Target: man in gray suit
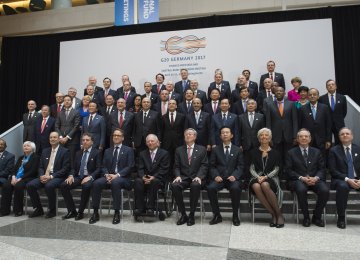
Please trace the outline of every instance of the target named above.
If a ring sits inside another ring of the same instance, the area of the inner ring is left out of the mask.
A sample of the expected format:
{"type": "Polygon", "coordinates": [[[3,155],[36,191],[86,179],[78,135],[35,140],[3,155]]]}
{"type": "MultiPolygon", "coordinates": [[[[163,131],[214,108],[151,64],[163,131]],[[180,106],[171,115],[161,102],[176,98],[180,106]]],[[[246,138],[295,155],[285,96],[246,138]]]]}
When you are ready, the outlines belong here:
{"type": "Polygon", "coordinates": [[[92,136],[92,138],[93,144],[91,145],[97,149],[102,150],[105,146],[106,128],[106,124],[104,119],[101,115],[97,114],[97,104],[94,102],[90,102],[89,105],[89,109],[88,109],[90,114],[87,117],[83,118],[82,127],[82,134],[86,133],[90,133],[92,136]]]}
{"type": "Polygon", "coordinates": [[[5,140],[0,138],[0,186],[2,186],[8,179],[8,177],[12,171],[15,163],[15,156],[7,151],[6,150],[7,145],[5,140]]]}
{"type": "Polygon", "coordinates": [[[59,133],[60,137],[60,144],[66,148],[68,148],[70,152],[71,167],[75,166],[74,165],[74,160],[76,152],[80,146],[80,133],[79,128],[81,117],[78,110],[72,109],[72,100],[70,96],[66,95],[64,98],[64,107],[65,109],[60,112],[56,120],[55,125],[55,131],[59,133]]]}
{"type": "Polygon", "coordinates": [[[36,112],[36,102],[33,100],[29,100],[27,104],[28,112],[23,114],[23,127],[24,125],[23,132],[23,142],[27,141],[31,141],[34,142],[35,136],[35,124],[37,120],[37,119],[40,115],[40,114],[36,112]]]}

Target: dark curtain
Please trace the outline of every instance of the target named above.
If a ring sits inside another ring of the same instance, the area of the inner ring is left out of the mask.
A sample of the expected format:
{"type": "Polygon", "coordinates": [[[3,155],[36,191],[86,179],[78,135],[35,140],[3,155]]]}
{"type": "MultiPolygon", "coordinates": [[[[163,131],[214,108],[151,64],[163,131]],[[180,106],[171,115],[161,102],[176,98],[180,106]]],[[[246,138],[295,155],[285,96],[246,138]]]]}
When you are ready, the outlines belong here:
{"type": "MultiPolygon", "coordinates": [[[[0,71],[0,133],[21,121],[21,116],[26,110],[26,101],[33,98],[40,108],[42,104],[51,104],[55,102],[54,96],[58,88],[59,64],[59,47],[61,41],[144,33],[178,30],[251,24],[302,20],[332,18],[336,78],[340,92],[349,95],[358,103],[360,102],[360,89],[357,85],[360,80],[360,5],[355,6],[334,7],[289,11],[272,12],[249,14],[214,16],[141,25],[135,25],[124,27],[113,27],[77,32],[37,36],[17,37],[4,37],[2,44],[2,63],[0,71]]],[[[311,66],[311,59],[308,65],[311,66]]]]}

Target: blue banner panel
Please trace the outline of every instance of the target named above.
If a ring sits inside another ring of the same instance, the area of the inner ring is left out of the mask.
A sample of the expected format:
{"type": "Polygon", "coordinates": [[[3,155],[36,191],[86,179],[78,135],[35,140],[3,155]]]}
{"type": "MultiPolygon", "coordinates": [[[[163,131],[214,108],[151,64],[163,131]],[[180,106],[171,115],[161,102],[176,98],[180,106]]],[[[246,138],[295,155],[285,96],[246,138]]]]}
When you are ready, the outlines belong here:
{"type": "Polygon", "coordinates": [[[115,26],[119,26],[130,25],[134,24],[134,1],[136,0],[115,0],[115,26]]]}
{"type": "Polygon", "coordinates": [[[140,24],[143,23],[147,23],[158,22],[159,20],[159,0],[138,0],[138,20],[140,24]]]}

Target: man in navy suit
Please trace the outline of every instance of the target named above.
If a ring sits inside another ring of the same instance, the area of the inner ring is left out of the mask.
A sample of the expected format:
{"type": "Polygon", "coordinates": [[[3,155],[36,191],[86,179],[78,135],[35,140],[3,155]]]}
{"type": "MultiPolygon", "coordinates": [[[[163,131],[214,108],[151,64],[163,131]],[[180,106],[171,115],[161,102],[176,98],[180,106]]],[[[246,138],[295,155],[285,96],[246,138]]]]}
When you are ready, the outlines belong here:
{"type": "Polygon", "coordinates": [[[252,93],[252,97],[255,101],[257,99],[258,93],[259,92],[258,85],[256,82],[250,80],[250,76],[251,74],[250,70],[246,69],[242,71],[242,75],[244,75],[246,79],[246,85],[249,89],[249,92],[252,93]]]}
{"type": "Polygon", "coordinates": [[[106,128],[106,124],[104,119],[101,115],[97,114],[97,104],[94,102],[90,102],[89,105],[89,115],[83,118],[82,127],[82,134],[86,133],[90,133],[92,135],[92,139],[93,143],[92,146],[97,149],[102,150],[105,146],[106,128]]]}
{"type": "Polygon", "coordinates": [[[232,219],[234,226],[240,226],[240,220],[238,214],[240,202],[240,197],[241,191],[240,184],[243,173],[243,154],[240,148],[230,143],[233,136],[230,128],[225,126],[220,129],[220,139],[222,140],[222,144],[213,149],[210,158],[210,176],[211,180],[207,187],[208,195],[213,213],[213,217],[209,224],[212,225],[222,222],[222,217],[220,213],[218,202],[217,193],[224,188],[229,189],[232,205],[233,215],[232,219]]]}
{"type": "Polygon", "coordinates": [[[141,98],[148,97],[150,99],[151,103],[151,109],[154,110],[154,107],[155,105],[160,99],[159,95],[156,93],[152,92],[152,86],[150,82],[145,82],[144,85],[144,89],[145,93],[141,96],[141,98]]]}
{"type": "Polygon", "coordinates": [[[297,135],[297,142],[300,145],[289,150],[286,157],[285,170],[289,177],[289,185],[292,190],[294,190],[297,196],[299,205],[302,211],[304,217],[303,222],[304,227],[310,227],[310,221],[307,198],[307,191],[310,190],[314,191],[317,195],[317,201],[312,219],[312,223],[320,227],[324,227],[324,223],[322,219],[322,212],[325,207],[329,197],[329,189],[326,184],[325,167],[325,163],[321,152],[319,149],[309,146],[311,139],[311,133],[306,129],[300,129],[297,135]]]}
{"type": "Polygon", "coordinates": [[[36,154],[41,155],[43,149],[50,147],[49,138],[50,133],[54,131],[55,127],[55,120],[53,117],[49,116],[50,110],[49,106],[45,105],[43,105],[41,109],[41,117],[39,117],[35,125],[35,138],[34,142],[36,146],[36,154]]]}
{"type": "Polygon", "coordinates": [[[110,187],[112,191],[114,214],[112,223],[116,224],[120,223],[121,195],[121,189],[131,189],[131,174],[134,169],[135,163],[133,149],[122,144],[124,137],[124,133],[122,129],[118,129],[113,132],[113,139],[114,147],[105,150],[103,161],[103,176],[93,182],[92,201],[94,212],[89,220],[89,224],[95,224],[99,219],[99,214],[98,212],[100,204],[102,190],[108,187],[110,187]]]}
{"type": "Polygon", "coordinates": [[[264,87],[263,83],[266,78],[270,78],[271,79],[275,82],[278,82],[279,86],[285,87],[283,88],[286,89],[284,77],[282,73],[276,72],[275,71],[275,62],[271,60],[267,62],[267,68],[268,72],[262,75],[260,79],[260,83],[259,88],[260,91],[264,89],[264,87]]]}
{"type": "Polygon", "coordinates": [[[234,137],[232,141],[233,144],[237,145],[239,144],[238,125],[238,116],[235,114],[229,112],[230,106],[229,99],[223,99],[220,103],[220,109],[221,109],[220,113],[216,114],[212,116],[210,135],[210,142],[213,148],[218,145],[222,144],[220,137],[220,129],[225,126],[229,127],[230,128],[232,133],[234,133],[234,137]]]}
{"type": "Polygon", "coordinates": [[[145,213],[148,215],[154,215],[156,197],[157,197],[157,190],[164,186],[165,182],[168,180],[170,168],[170,164],[169,153],[165,150],[160,148],[160,143],[156,135],[150,134],[146,137],[146,144],[148,149],[145,150],[140,153],[137,172],[137,177],[135,180],[134,190],[135,200],[135,206],[134,215],[137,216],[145,213]],[[145,204],[145,193],[148,201],[145,204]]]}
{"type": "Polygon", "coordinates": [[[131,85],[130,81],[125,81],[123,84],[123,92],[118,93],[118,98],[123,98],[126,102],[126,108],[127,110],[132,107],[133,107],[134,96],[136,95],[136,92],[131,90],[131,85]]]}
{"type": "Polygon", "coordinates": [[[189,88],[189,89],[186,90],[184,94],[184,99],[182,103],[178,104],[178,111],[183,114],[185,115],[189,114],[193,112],[192,101],[194,98],[194,94],[193,90],[189,88]]]}
{"type": "Polygon", "coordinates": [[[65,179],[70,169],[70,155],[69,150],[59,145],[60,139],[60,135],[56,132],[51,132],[49,138],[51,147],[44,149],[41,155],[40,161],[39,172],[39,178],[33,180],[27,183],[26,187],[30,197],[32,205],[35,210],[28,216],[31,218],[43,215],[44,213],[43,209],[38,192],[38,189],[44,188],[48,199],[49,206],[49,210],[45,216],[47,218],[51,218],[56,216],[56,190],[65,179]]]}
{"type": "Polygon", "coordinates": [[[105,99],[105,106],[100,108],[99,112],[104,118],[106,126],[106,130],[105,145],[104,149],[108,148],[110,147],[110,143],[112,126],[112,119],[111,114],[115,111],[117,110],[115,105],[114,104],[114,100],[113,96],[109,95],[107,95],[105,99]]]}
{"type": "Polygon", "coordinates": [[[165,76],[163,74],[159,73],[155,76],[156,82],[156,84],[152,85],[152,92],[156,94],[160,95],[160,92],[165,89],[165,85],[163,84],[165,80],[165,76]]]}
{"type": "Polygon", "coordinates": [[[34,131],[37,120],[40,116],[40,115],[36,110],[36,102],[33,100],[29,100],[27,103],[28,112],[24,113],[23,116],[23,142],[28,141],[34,141],[35,137],[34,131]]]}
{"type": "Polygon", "coordinates": [[[326,80],[326,86],[328,93],[322,95],[319,99],[319,103],[322,103],[326,105],[330,108],[330,112],[332,120],[332,127],[331,129],[335,140],[335,144],[339,144],[339,130],[345,126],[344,120],[346,116],[347,112],[347,102],[345,96],[337,92],[337,86],[334,80],[326,80]]]}
{"type": "Polygon", "coordinates": [[[239,96],[239,97],[235,103],[232,103],[231,109],[232,113],[239,115],[246,113],[247,103],[247,102],[249,98],[249,91],[247,87],[244,86],[240,89],[236,90],[236,92],[239,96]]]}
{"type": "Polygon", "coordinates": [[[331,188],[336,190],[336,204],[338,217],[337,224],[337,228],[346,229],[345,214],[347,204],[349,191],[354,189],[360,191],[360,147],[353,143],[352,144],[353,136],[351,129],[345,127],[339,130],[339,138],[341,143],[331,148],[329,152],[329,159],[328,166],[332,177],[331,188]]]}
{"type": "Polygon", "coordinates": [[[203,105],[204,106],[208,101],[205,91],[201,90],[198,89],[198,81],[196,79],[192,79],[190,82],[190,87],[193,91],[194,93],[194,97],[196,97],[200,99],[203,105]]]}
{"type": "MultiPolygon", "coordinates": [[[[220,100],[226,98],[231,99],[231,90],[229,82],[223,80],[223,76],[222,72],[219,72],[215,73],[215,81],[211,83],[210,84],[208,88],[208,97],[210,97],[211,91],[216,88],[217,89],[220,91],[220,100]]],[[[210,102],[210,99],[209,100],[210,102]]]]}
{"type": "Polygon", "coordinates": [[[201,110],[202,106],[202,102],[201,102],[200,98],[194,98],[192,102],[192,106],[194,111],[191,113],[186,115],[185,124],[184,130],[185,129],[192,128],[196,130],[198,134],[198,135],[195,141],[196,144],[201,145],[207,148],[208,152],[209,151],[211,150],[210,139],[210,133],[209,129],[211,128],[211,118],[210,114],[206,112],[201,110]]]}
{"type": "Polygon", "coordinates": [[[74,167],[71,170],[68,176],[65,180],[60,186],[61,192],[65,202],[68,212],[62,219],[66,219],[75,218],[75,220],[79,220],[83,219],[84,215],[83,213],[89,200],[91,190],[93,181],[99,177],[101,173],[101,155],[99,151],[93,146],[93,142],[92,135],[85,132],[82,136],[82,146],[83,150],[79,150],[76,154],[74,167]],[[78,213],[76,210],[75,204],[73,198],[71,194],[71,190],[76,188],[80,186],[82,188],[81,197],[78,213]]]}
{"type": "Polygon", "coordinates": [[[192,128],[185,130],[184,134],[185,140],[185,145],[177,148],[175,154],[174,173],[176,177],[171,185],[172,189],[178,209],[181,215],[177,222],[177,225],[182,225],[186,223],[189,227],[195,224],[194,215],[198,204],[198,200],[200,196],[201,188],[206,183],[204,183],[207,176],[208,168],[208,161],[206,148],[195,143],[197,132],[192,128]],[[190,214],[187,216],[183,199],[183,190],[189,188],[190,188],[190,214]]]}
{"type": "Polygon", "coordinates": [[[124,132],[124,139],[122,143],[127,146],[132,147],[132,135],[134,124],[134,114],[130,112],[125,110],[126,103],[125,99],[121,98],[117,100],[117,110],[111,114],[111,132],[112,132],[116,129],[122,129],[124,132]]]}
{"type": "Polygon", "coordinates": [[[180,96],[180,94],[175,92],[174,89],[174,85],[172,81],[168,81],[166,84],[166,89],[169,93],[169,96],[168,97],[170,101],[171,99],[176,100],[179,105],[182,101],[183,97],[183,92],[180,96]]]}
{"type": "Polygon", "coordinates": [[[175,83],[175,92],[183,96],[184,92],[189,88],[190,88],[190,80],[188,78],[188,70],[184,68],[180,70],[181,80],[175,83]]]}
{"type": "Polygon", "coordinates": [[[15,163],[15,155],[7,151],[6,150],[7,145],[5,140],[0,138],[0,186],[1,186],[8,181],[8,178],[11,173],[13,170],[15,163]]]}
{"type": "Polygon", "coordinates": [[[110,95],[114,98],[114,100],[118,99],[118,96],[116,91],[112,89],[111,88],[111,84],[112,82],[110,78],[106,77],[103,80],[104,91],[99,92],[98,96],[100,100],[100,106],[102,107],[106,106],[106,98],[109,94],[110,95]]]}
{"type": "Polygon", "coordinates": [[[212,116],[220,112],[220,91],[216,88],[212,90],[210,96],[210,102],[203,104],[203,110],[208,113],[212,116]]]}

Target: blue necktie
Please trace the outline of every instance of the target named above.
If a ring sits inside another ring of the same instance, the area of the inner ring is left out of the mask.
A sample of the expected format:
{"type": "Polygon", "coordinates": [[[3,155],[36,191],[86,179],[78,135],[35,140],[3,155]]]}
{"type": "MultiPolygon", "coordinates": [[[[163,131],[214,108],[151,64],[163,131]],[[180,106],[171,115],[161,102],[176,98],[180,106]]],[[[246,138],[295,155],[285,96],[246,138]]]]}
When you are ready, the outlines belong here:
{"type": "Polygon", "coordinates": [[[183,92],[185,92],[186,87],[186,83],[188,83],[184,80],[182,85],[183,89],[183,92]]]}
{"type": "Polygon", "coordinates": [[[118,146],[116,147],[115,148],[112,160],[111,173],[115,173],[116,172],[117,160],[119,153],[119,148],[118,146]]]}
{"type": "Polygon", "coordinates": [[[335,107],[335,103],[334,96],[335,95],[331,94],[331,110],[334,111],[335,107]]]}
{"type": "Polygon", "coordinates": [[[224,112],[223,117],[223,125],[225,126],[227,118],[226,119],[226,114],[224,112]]]}
{"type": "Polygon", "coordinates": [[[316,111],[315,106],[311,106],[311,109],[314,121],[316,118],[316,111]]]}
{"type": "Polygon", "coordinates": [[[348,171],[348,175],[347,177],[351,179],[354,179],[355,175],[354,174],[353,162],[352,157],[350,153],[350,148],[348,147],[346,147],[346,151],[347,163],[348,168],[347,173],[348,171]]]}
{"type": "Polygon", "coordinates": [[[80,178],[82,179],[84,176],[85,167],[87,162],[88,152],[88,150],[84,150],[81,162],[80,169],[80,178]]]}

